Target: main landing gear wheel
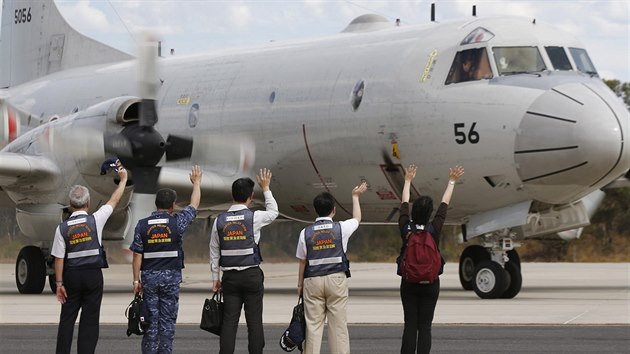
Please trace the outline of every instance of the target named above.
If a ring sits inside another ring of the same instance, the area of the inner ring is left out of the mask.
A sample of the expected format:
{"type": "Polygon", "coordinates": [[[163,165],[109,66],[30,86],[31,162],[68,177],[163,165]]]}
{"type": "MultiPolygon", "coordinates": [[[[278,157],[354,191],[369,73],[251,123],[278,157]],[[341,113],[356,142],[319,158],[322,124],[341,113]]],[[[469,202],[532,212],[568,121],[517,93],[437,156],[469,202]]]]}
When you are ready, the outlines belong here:
{"type": "Polygon", "coordinates": [[[500,297],[506,290],[508,283],[508,277],[506,272],[500,264],[489,260],[480,262],[476,268],[476,270],[473,285],[473,289],[478,296],[483,299],[494,299],[500,297]]]}
{"type": "Polygon", "coordinates": [[[479,263],[483,261],[490,261],[490,256],[484,247],[477,245],[471,245],[464,249],[460,257],[459,266],[459,277],[462,287],[466,290],[473,290],[473,285],[476,272],[476,268],[479,263]]]}
{"type": "Polygon", "coordinates": [[[45,285],[46,275],[46,269],[44,257],[39,247],[33,246],[27,246],[22,248],[17,258],[15,273],[16,285],[20,293],[25,294],[41,294],[45,285]]]}
{"type": "Polygon", "coordinates": [[[505,270],[508,276],[508,284],[507,288],[500,297],[503,298],[513,298],[520,292],[522,284],[522,277],[520,267],[511,261],[505,263],[505,270]]]}

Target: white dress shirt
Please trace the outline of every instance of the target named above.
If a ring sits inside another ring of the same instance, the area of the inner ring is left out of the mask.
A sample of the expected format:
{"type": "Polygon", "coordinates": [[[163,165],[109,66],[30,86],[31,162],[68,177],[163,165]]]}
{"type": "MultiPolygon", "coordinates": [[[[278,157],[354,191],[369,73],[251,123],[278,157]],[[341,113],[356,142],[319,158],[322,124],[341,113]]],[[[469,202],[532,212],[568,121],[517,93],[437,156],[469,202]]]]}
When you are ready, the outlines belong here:
{"type": "MultiPolygon", "coordinates": [[[[276,219],[279,214],[277,203],[274,198],[271,191],[264,192],[264,194],[266,211],[254,211],[253,222],[254,240],[256,244],[259,244],[260,238],[260,229],[265,226],[270,224],[276,219]]],[[[210,259],[212,278],[214,280],[220,280],[220,270],[243,270],[254,266],[230,267],[219,267],[220,251],[220,243],[216,225],[217,221],[215,217],[211,233],[209,248],[210,246],[210,259]]],[[[227,211],[237,211],[248,208],[243,204],[233,204],[227,211]]]]}
{"type": "MultiPolygon", "coordinates": [[[[95,219],[97,230],[97,237],[100,245],[102,245],[102,235],[104,226],[110,216],[113,212],[113,208],[109,204],[105,204],[92,214],[95,219]]],[[[57,258],[65,258],[66,245],[62,235],[61,235],[59,226],[57,226],[51,251],[51,255],[57,258]]],[[[84,211],[76,211],[72,213],[71,217],[82,215],[88,215],[88,213],[84,211]]]]}

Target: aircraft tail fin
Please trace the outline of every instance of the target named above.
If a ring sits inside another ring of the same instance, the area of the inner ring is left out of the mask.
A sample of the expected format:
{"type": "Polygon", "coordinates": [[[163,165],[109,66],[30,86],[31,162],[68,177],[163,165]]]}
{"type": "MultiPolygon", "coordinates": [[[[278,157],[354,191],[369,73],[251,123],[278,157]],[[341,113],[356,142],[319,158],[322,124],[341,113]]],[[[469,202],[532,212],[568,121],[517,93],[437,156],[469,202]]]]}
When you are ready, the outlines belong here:
{"type": "Polygon", "coordinates": [[[131,55],[84,36],[72,28],[61,15],[53,0],[4,0],[2,6],[2,27],[0,31],[0,88],[11,87],[55,72],[76,67],[132,59],[131,55]]]}

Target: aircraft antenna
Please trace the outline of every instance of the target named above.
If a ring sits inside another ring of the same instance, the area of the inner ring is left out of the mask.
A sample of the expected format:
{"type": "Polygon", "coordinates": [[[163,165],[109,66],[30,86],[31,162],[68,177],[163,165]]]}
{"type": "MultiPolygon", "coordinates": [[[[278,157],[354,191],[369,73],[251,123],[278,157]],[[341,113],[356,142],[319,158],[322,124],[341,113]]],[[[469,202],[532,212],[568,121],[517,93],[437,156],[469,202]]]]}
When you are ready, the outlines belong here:
{"type": "Polygon", "coordinates": [[[435,3],[431,3],[431,22],[435,22],[435,3]]]}
{"type": "Polygon", "coordinates": [[[476,11],[476,5],[473,5],[472,8],[472,16],[475,17],[477,16],[476,11]]]}
{"type": "Polygon", "coordinates": [[[127,26],[125,22],[121,17],[118,12],[113,5],[110,0],[107,0],[107,2],[113,10],[116,15],[119,19],[122,24],[125,28],[128,33],[134,42],[137,48],[138,44],[135,38],[127,26]]]}

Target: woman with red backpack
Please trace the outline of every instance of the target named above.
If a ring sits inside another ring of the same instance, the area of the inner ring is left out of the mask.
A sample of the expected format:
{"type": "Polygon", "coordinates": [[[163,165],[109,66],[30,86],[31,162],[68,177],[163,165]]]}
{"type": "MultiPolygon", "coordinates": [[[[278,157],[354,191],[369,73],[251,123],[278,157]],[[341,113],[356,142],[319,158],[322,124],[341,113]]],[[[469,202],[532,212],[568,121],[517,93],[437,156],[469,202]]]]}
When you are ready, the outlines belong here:
{"type": "MultiPolygon", "coordinates": [[[[402,245],[400,255],[397,260],[398,268],[398,273],[401,277],[400,293],[404,312],[404,329],[402,339],[401,354],[414,353],[430,353],[431,345],[431,329],[435,308],[439,294],[439,278],[435,275],[427,279],[422,269],[432,265],[421,264],[423,259],[417,259],[425,252],[431,252],[431,247],[439,253],[439,235],[446,217],[448,207],[456,182],[464,173],[463,167],[457,166],[449,170],[449,180],[441,202],[433,219],[429,222],[430,217],[433,211],[433,199],[428,196],[422,196],[414,201],[411,211],[411,220],[409,214],[409,202],[411,181],[415,178],[417,167],[412,164],[405,171],[405,180],[402,195],[398,225],[401,233],[402,245]],[[414,250],[408,249],[408,244],[413,244],[414,250]],[[422,240],[430,236],[431,240],[422,240]],[[410,237],[417,238],[409,242],[410,237]],[[427,248],[420,248],[420,244],[427,248]]],[[[444,261],[440,257],[437,266],[439,270],[438,275],[442,273],[444,261]]]]}

